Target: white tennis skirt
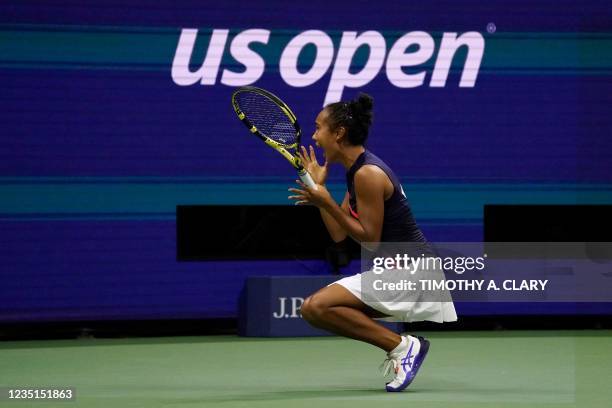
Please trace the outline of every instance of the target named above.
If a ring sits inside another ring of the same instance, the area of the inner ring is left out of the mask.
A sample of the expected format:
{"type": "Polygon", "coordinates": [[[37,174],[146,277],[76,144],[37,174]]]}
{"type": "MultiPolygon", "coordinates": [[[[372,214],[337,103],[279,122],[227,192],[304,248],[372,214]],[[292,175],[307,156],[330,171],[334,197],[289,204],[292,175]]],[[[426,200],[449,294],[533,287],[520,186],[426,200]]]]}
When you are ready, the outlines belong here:
{"type": "Polygon", "coordinates": [[[364,274],[371,274],[371,270],[366,272],[343,278],[332,283],[341,285],[351,292],[355,296],[367,305],[389,317],[380,318],[379,320],[394,322],[406,322],[429,321],[440,323],[457,321],[457,315],[450,294],[444,298],[451,301],[432,301],[426,298],[422,300],[409,301],[406,297],[393,300],[387,298],[375,299],[370,292],[365,297],[362,288],[362,279],[364,274]]]}

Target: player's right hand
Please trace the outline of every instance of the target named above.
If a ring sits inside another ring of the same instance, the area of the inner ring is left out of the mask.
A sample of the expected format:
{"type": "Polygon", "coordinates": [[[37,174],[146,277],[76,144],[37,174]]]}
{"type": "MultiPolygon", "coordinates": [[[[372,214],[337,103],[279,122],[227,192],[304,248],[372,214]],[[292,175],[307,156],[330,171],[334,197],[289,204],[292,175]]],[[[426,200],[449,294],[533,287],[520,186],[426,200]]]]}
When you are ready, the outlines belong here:
{"type": "Polygon", "coordinates": [[[301,152],[298,152],[298,156],[299,156],[305,169],[309,172],[313,179],[316,184],[323,185],[327,179],[328,173],[328,161],[326,160],[324,164],[320,165],[318,161],[313,147],[311,145],[309,148],[309,153],[304,146],[301,146],[301,152]]]}

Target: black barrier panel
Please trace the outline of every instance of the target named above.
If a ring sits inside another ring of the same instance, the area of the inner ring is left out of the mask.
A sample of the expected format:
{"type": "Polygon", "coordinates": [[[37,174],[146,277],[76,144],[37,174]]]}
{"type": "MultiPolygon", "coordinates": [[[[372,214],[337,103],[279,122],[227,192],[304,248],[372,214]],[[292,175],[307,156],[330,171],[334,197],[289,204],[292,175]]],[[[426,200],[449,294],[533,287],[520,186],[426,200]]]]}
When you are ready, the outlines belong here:
{"type": "Polygon", "coordinates": [[[612,205],[484,205],[484,242],[612,242],[612,205]]]}
{"type": "Polygon", "coordinates": [[[358,244],[349,239],[337,245],[332,241],[323,223],[318,209],[309,206],[239,205],[177,205],[177,260],[182,261],[191,261],[221,259],[242,260],[257,259],[327,259],[333,265],[343,266],[350,259],[360,259],[360,249],[358,244]]]}

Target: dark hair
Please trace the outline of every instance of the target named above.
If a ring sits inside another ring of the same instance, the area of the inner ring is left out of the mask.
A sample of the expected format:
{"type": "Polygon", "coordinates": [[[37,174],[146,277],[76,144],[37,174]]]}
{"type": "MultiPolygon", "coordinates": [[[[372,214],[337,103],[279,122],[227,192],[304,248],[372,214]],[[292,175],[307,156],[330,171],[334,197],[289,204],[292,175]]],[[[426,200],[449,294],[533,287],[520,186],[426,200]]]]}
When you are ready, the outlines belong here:
{"type": "Polygon", "coordinates": [[[337,102],[327,105],[329,126],[333,131],[342,126],[347,129],[348,137],[349,142],[353,145],[364,145],[368,135],[369,129],[372,123],[373,115],[372,111],[373,105],[373,99],[369,94],[361,93],[354,99],[347,102],[337,102]]]}

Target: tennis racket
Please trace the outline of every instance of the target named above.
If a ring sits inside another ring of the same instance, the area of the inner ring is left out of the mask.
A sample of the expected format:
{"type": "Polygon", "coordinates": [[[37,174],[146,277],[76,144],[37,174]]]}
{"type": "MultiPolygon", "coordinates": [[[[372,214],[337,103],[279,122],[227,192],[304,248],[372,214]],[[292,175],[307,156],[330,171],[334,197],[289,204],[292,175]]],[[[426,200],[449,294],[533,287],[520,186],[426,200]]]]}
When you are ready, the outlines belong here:
{"type": "Polygon", "coordinates": [[[244,86],[235,90],[232,95],[232,105],[241,122],[255,135],[287,159],[297,171],[299,177],[306,186],[316,189],[316,185],[308,172],[303,166],[297,153],[300,147],[301,130],[295,115],[287,105],[275,95],[263,89],[251,86],[244,86]]]}

